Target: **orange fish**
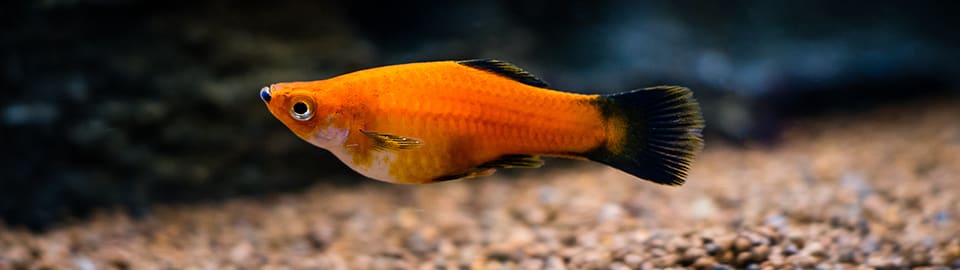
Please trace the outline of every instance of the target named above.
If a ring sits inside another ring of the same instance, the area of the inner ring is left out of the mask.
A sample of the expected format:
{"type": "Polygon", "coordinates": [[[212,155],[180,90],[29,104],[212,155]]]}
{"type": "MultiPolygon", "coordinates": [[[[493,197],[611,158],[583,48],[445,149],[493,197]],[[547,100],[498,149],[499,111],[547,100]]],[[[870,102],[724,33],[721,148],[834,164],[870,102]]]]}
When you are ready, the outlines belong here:
{"type": "Polygon", "coordinates": [[[498,168],[536,168],[543,164],[540,156],[586,159],[606,164],[638,177],[661,184],[679,185],[684,182],[694,156],[703,146],[701,131],[704,125],[699,106],[686,87],[660,86],[607,95],[585,95],[551,90],[545,82],[516,66],[498,60],[468,60],[403,64],[363,70],[320,81],[277,83],[261,89],[260,96],[272,114],[300,138],[316,146],[327,149],[354,170],[370,178],[393,183],[419,184],[490,175],[498,168]]]}

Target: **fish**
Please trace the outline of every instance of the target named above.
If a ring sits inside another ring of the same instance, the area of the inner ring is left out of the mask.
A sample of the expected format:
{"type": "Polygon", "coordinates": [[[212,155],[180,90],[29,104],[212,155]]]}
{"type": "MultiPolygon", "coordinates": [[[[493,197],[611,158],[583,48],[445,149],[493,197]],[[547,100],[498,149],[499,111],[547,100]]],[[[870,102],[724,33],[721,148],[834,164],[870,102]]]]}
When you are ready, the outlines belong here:
{"type": "Polygon", "coordinates": [[[261,89],[259,95],[271,114],[302,140],[327,150],[356,172],[371,179],[400,184],[424,184],[486,176],[504,168],[538,168],[544,164],[542,157],[572,158],[602,163],[642,179],[665,185],[680,185],[684,183],[694,159],[704,146],[702,131],[705,125],[699,105],[690,89],[678,86],[657,86],[610,94],[584,94],[553,90],[544,80],[508,62],[491,59],[407,63],[360,70],[322,80],[274,83],[261,89]]]}

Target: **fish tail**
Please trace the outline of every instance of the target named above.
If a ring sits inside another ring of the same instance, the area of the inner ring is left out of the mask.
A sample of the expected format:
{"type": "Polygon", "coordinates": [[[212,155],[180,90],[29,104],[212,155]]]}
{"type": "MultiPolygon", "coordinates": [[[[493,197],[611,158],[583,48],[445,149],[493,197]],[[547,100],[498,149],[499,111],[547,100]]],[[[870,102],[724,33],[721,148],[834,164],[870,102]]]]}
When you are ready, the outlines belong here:
{"type": "Polygon", "coordinates": [[[705,125],[699,105],[688,88],[675,86],[658,86],[596,97],[594,102],[604,117],[606,139],[604,143],[583,155],[589,159],[606,164],[643,179],[666,185],[679,185],[683,184],[695,155],[701,150],[704,144],[701,132],[705,125]]]}

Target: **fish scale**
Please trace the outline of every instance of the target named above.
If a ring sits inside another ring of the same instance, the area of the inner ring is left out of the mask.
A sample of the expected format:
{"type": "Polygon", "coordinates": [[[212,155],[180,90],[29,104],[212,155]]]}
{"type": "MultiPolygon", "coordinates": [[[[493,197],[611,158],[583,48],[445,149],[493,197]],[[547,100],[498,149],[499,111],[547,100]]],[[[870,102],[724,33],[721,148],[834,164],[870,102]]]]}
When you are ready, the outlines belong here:
{"type": "MultiPolygon", "coordinates": [[[[553,93],[540,89],[529,89],[519,91],[491,83],[478,82],[462,84],[454,80],[444,80],[431,85],[438,88],[409,88],[407,93],[387,102],[372,115],[388,115],[393,116],[377,119],[371,129],[396,134],[404,134],[424,140],[424,147],[417,152],[400,153],[391,169],[394,173],[405,175],[416,172],[402,168],[413,168],[440,171],[444,168],[450,168],[454,171],[467,169],[479,161],[493,159],[502,155],[522,153],[547,154],[583,151],[595,146],[600,142],[598,112],[584,104],[580,111],[571,110],[569,103],[592,98],[585,95],[565,95],[560,98],[543,97],[553,93]],[[462,139],[471,141],[474,149],[468,153],[455,153],[456,148],[436,142],[443,141],[452,136],[467,137],[462,139]],[[596,129],[586,131],[596,133],[592,136],[576,134],[592,123],[596,129]],[[589,115],[592,111],[594,121],[580,121],[570,120],[578,116],[589,115]],[[404,125],[401,119],[416,119],[423,125],[404,125]],[[514,97],[510,100],[500,100],[496,98],[498,92],[514,97]],[[440,163],[436,162],[435,157],[450,157],[449,161],[440,163]],[[466,123],[478,123],[476,130],[471,132],[466,123]],[[557,149],[556,144],[568,145],[569,149],[557,149]],[[434,89],[457,89],[449,91],[430,91],[434,89]],[[434,164],[438,168],[428,168],[427,164],[434,164]],[[571,113],[566,115],[556,111],[566,111],[571,113]]],[[[395,89],[381,88],[383,92],[395,89]]]]}
{"type": "MultiPolygon", "coordinates": [[[[467,102],[460,98],[439,95],[428,101],[419,101],[412,99],[407,102],[396,100],[389,104],[397,104],[392,108],[384,108],[375,115],[403,115],[399,117],[418,117],[422,114],[432,114],[441,117],[458,118],[468,121],[478,121],[482,123],[490,123],[497,127],[509,127],[513,129],[525,127],[537,127],[544,130],[540,133],[550,133],[560,137],[569,137],[570,132],[556,132],[582,129],[586,121],[569,121],[570,117],[565,117],[556,113],[549,113],[553,110],[524,110],[516,108],[557,108],[561,110],[567,109],[562,102],[541,99],[535,97],[526,100],[537,100],[536,104],[524,104],[520,106],[506,102],[495,103],[485,102],[467,102]],[[408,107],[401,107],[402,104],[418,104],[408,107]],[[422,111],[417,111],[416,107],[423,107],[422,111]],[[549,105],[548,101],[555,102],[549,105]]],[[[489,91],[471,90],[465,90],[458,93],[468,93],[475,91],[471,100],[482,99],[488,99],[489,91]]],[[[462,127],[454,127],[447,129],[436,127],[442,130],[457,130],[462,127]]],[[[486,133],[497,134],[495,131],[486,133]]],[[[478,89],[483,89],[481,84],[478,89]]],[[[520,96],[521,101],[525,98],[520,96]]]]}

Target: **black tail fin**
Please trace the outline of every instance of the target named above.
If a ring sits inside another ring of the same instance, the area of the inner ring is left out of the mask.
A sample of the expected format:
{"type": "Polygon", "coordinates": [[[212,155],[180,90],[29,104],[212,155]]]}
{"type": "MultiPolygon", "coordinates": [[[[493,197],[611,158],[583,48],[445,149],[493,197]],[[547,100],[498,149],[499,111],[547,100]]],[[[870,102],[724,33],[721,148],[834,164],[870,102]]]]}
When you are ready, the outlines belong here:
{"type": "Polygon", "coordinates": [[[597,105],[605,116],[607,140],[605,144],[587,153],[585,157],[611,166],[641,178],[661,184],[672,185],[680,185],[684,183],[693,158],[703,147],[702,131],[704,122],[699,106],[688,88],[674,86],[660,86],[601,96],[597,100],[597,105]]]}

